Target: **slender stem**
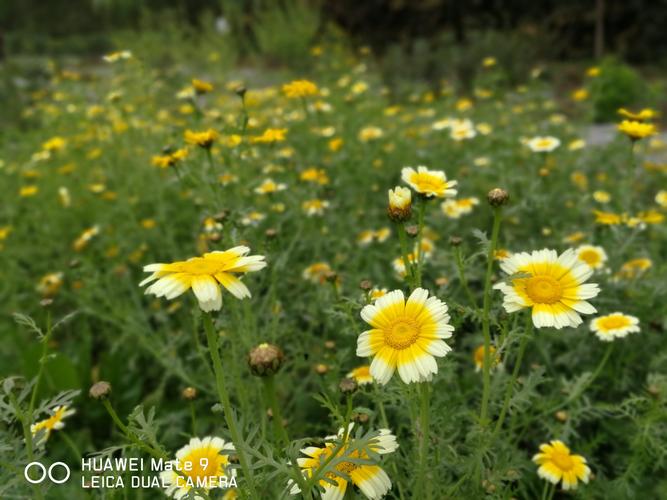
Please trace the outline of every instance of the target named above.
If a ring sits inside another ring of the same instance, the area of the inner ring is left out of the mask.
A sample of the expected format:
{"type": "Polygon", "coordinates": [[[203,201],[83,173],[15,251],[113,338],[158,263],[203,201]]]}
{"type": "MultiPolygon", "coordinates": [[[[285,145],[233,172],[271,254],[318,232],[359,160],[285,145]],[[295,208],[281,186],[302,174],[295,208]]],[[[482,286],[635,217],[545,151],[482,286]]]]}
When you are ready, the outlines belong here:
{"type": "Polygon", "coordinates": [[[274,440],[287,446],[289,442],[289,438],[286,430],[283,424],[283,417],[277,399],[275,387],[275,379],[274,374],[263,378],[265,393],[272,412],[272,416],[274,433],[274,440]]]}
{"type": "MultiPolygon", "coordinates": [[[[26,449],[29,462],[32,462],[34,458],[33,443],[33,438],[30,426],[32,420],[28,420],[27,416],[21,409],[20,405],[15,396],[11,391],[8,396],[10,402],[19,421],[20,421],[26,445],[26,449]]],[[[44,496],[39,485],[34,483],[33,488],[38,499],[43,500],[44,496]]]]}
{"type": "Polygon", "coordinates": [[[454,253],[458,271],[459,279],[469,301],[472,306],[475,310],[479,310],[477,303],[474,297],[469,288],[467,279],[466,278],[460,249],[457,245],[454,249],[454,253]]]}
{"type": "Polygon", "coordinates": [[[586,382],[573,394],[567,398],[564,402],[544,413],[548,414],[555,412],[577,400],[596,379],[600,374],[607,362],[612,352],[614,347],[613,343],[610,343],[605,352],[596,369],[586,382]]]}
{"type": "Polygon", "coordinates": [[[343,443],[347,443],[348,439],[350,422],[351,420],[353,404],[353,399],[351,394],[346,395],[346,412],[344,421],[343,434],[343,443]]]}
{"type": "Polygon", "coordinates": [[[501,429],[508,410],[514,386],[516,382],[528,341],[532,333],[532,315],[528,311],[527,316],[526,328],[524,334],[521,338],[518,352],[511,378],[507,386],[504,399],[503,405],[494,430],[492,436],[491,441],[493,441],[501,429]]]}
{"type": "MultiPolygon", "coordinates": [[[[430,387],[429,382],[422,382],[419,387],[420,397],[420,420],[421,440],[419,448],[419,468],[417,478],[417,482],[415,490],[415,498],[423,498],[422,493],[425,483],[425,477],[428,466],[428,460],[430,421],[430,387]]],[[[431,498],[430,489],[427,489],[427,493],[426,498],[431,498]]]]}
{"type": "Polygon", "coordinates": [[[58,434],[63,440],[68,447],[69,447],[77,462],[81,462],[82,455],[77,445],[76,444],[65,431],[61,430],[58,434]]]}
{"type": "Polygon", "coordinates": [[[545,500],[550,499],[555,491],[555,485],[548,481],[545,481],[545,484],[542,492],[541,499],[541,500],[545,500]]]}
{"type": "MultiPolygon", "coordinates": [[[[380,411],[380,415],[383,428],[390,429],[389,424],[384,405],[383,401],[382,401],[378,385],[373,383],[378,406],[380,411]]],[[[402,484],[402,482],[398,479],[400,476],[396,462],[392,459],[391,464],[392,470],[396,479],[396,484],[398,489],[399,497],[401,500],[405,499],[402,484]]]]}
{"type": "Polygon", "coordinates": [[[399,239],[400,243],[402,259],[404,264],[406,276],[408,284],[411,288],[415,288],[414,281],[414,271],[411,263],[409,259],[409,254],[408,250],[407,237],[405,233],[405,228],[404,223],[397,223],[396,228],[399,235],[399,239]]]}
{"type": "Polygon", "coordinates": [[[191,420],[192,431],[192,435],[195,436],[197,435],[196,429],[197,431],[196,413],[194,404],[191,400],[189,403],[191,420]]]}
{"type": "MultiPolygon", "coordinates": [[[[111,417],[114,423],[125,436],[139,448],[144,450],[150,455],[164,461],[169,461],[168,455],[161,450],[153,447],[139,439],[122,421],[119,417],[108,399],[103,399],[102,403],[105,408],[111,417]]],[[[194,491],[199,495],[206,499],[210,498],[206,492],[199,488],[195,488],[194,491]]],[[[173,470],[182,477],[187,478],[181,470],[177,468],[173,470]]]]}
{"type": "Polygon", "coordinates": [[[39,367],[37,377],[32,392],[26,416],[29,424],[32,424],[34,408],[35,408],[37,397],[39,391],[45,368],[48,349],[48,344],[50,340],[52,331],[51,324],[51,314],[49,310],[47,313],[47,319],[46,332],[41,339],[42,345],[42,350],[39,362],[39,367]]]}
{"type": "Polygon", "coordinates": [[[491,278],[493,267],[494,256],[498,238],[501,221],[501,208],[495,207],[494,214],[492,236],[488,251],[487,260],[487,266],[484,284],[483,311],[482,318],[482,328],[484,340],[483,381],[483,391],[480,415],[480,423],[484,426],[488,426],[488,409],[490,394],[490,350],[491,344],[489,311],[490,313],[490,304],[491,278]]]}
{"type": "Polygon", "coordinates": [[[253,498],[258,498],[255,488],[252,471],[248,463],[242,444],[237,426],[234,417],[230,399],[226,386],[219,351],[218,338],[214,330],[213,321],[209,314],[204,314],[204,323],[210,356],[212,360],[216,381],[218,396],[223,407],[225,419],[242,469],[244,474],[247,485],[253,498]]]}
{"type": "Polygon", "coordinates": [[[418,215],[418,226],[417,249],[417,266],[415,283],[415,287],[421,287],[422,281],[423,252],[422,246],[423,234],[424,220],[426,204],[426,198],[422,196],[420,203],[418,215]]]}

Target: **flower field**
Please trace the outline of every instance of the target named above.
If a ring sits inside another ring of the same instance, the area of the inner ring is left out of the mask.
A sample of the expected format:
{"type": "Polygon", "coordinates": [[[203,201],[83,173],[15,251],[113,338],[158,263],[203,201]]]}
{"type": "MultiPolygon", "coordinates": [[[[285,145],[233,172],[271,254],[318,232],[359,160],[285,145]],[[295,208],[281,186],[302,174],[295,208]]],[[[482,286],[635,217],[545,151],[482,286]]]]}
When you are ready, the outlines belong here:
{"type": "Polygon", "coordinates": [[[589,141],[588,96],[605,70],[596,66],[579,75],[581,89],[569,97],[557,96],[544,67],[519,86],[507,83],[501,63],[490,57],[480,60],[472,94],[463,95],[448,81],[395,98],[384,85],[368,50],[343,54],[325,45],[312,48],[305,73],[273,71],[251,73],[183,60],[167,66],[152,63],[139,52],[121,50],[93,63],[49,62],[40,85],[23,89],[21,120],[2,130],[0,240],[3,349],[0,354],[0,498],[221,498],[428,499],[667,498],[667,224],[667,145],[660,136],[660,115],[653,109],[622,108],[609,141],[589,141]],[[32,464],[65,464],[72,477],[39,481],[40,467],[32,464]],[[161,464],[135,471],[112,460],[152,460],[161,464]],[[92,459],[116,465],[101,471],[84,467],[92,459]]]}

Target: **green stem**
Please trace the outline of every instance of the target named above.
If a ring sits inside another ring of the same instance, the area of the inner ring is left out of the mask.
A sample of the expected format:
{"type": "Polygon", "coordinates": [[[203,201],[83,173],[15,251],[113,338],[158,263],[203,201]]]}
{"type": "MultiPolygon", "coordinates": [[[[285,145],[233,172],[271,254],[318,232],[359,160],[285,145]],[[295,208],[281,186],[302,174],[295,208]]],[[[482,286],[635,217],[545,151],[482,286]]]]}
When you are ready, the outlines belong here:
{"type": "Polygon", "coordinates": [[[528,341],[532,333],[532,315],[528,311],[527,316],[526,330],[520,341],[519,349],[510,381],[507,386],[505,394],[502,408],[492,435],[491,441],[492,443],[501,429],[508,410],[514,386],[516,382],[528,341]]]}
{"type": "MultiPolygon", "coordinates": [[[[378,406],[380,411],[380,415],[383,428],[390,429],[388,420],[385,409],[384,404],[381,398],[380,392],[377,384],[373,384],[378,406]]],[[[403,490],[402,483],[399,479],[400,475],[395,460],[391,460],[391,467],[395,478],[396,478],[395,482],[397,486],[400,500],[402,500],[405,498],[403,490]]]]}
{"type": "Polygon", "coordinates": [[[613,343],[610,343],[605,352],[596,369],[586,382],[580,387],[581,388],[569,397],[561,404],[543,413],[550,414],[559,410],[577,400],[596,379],[600,374],[612,353],[614,347],[613,343]]]}
{"type": "Polygon", "coordinates": [[[225,419],[242,469],[245,477],[244,478],[253,498],[258,498],[255,488],[252,471],[248,463],[242,444],[237,426],[234,417],[230,399],[225,383],[224,374],[220,358],[217,333],[215,334],[212,317],[208,314],[204,314],[204,323],[210,356],[212,360],[216,381],[218,396],[223,407],[225,419]]]}
{"type": "Polygon", "coordinates": [[[457,266],[460,281],[465,293],[470,303],[474,309],[478,311],[479,309],[475,299],[469,288],[467,279],[466,278],[460,249],[457,245],[454,249],[455,258],[457,266]]]}
{"type": "MultiPolygon", "coordinates": [[[[153,447],[139,439],[122,421],[119,417],[108,399],[103,399],[102,403],[112,419],[114,423],[125,436],[128,439],[138,447],[148,453],[148,454],[165,462],[169,461],[169,456],[161,450],[153,447]]],[[[206,499],[209,499],[207,492],[195,487],[194,491],[199,495],[206,499]]],[[[186,477],[182,471],[175,469],[173,470],[182,477],[186,477]]]]}
{"type": "Polygon", "coordinates": [[[272,412],[272,416],[274,433],[274,440],[286,446],[289,444],[289,438],[286,430],[283,424],[283,417],[277,399],[275,387],[275,379],[274,375],[270,375],[263,378],[265,393],[272,412]]]}
{"type": "Polygon", "coordinates": [[[35,382],[26,416],[29,423],[32,424],[34,408],[35,408],[37,397],[39,391],[45,368],[48,349],[48,343],[51,337],[52,330],[51,325],[51,314],[49,310],[47,313],[47,325],[46,332],[41,340],[42,344],[42,350],[39,362],[39,367],[37,377],[35,382]]]}
{"type": "Polygon", "coordinates": [[[422,246],[423,234],[424,220],[426,204],[426,198],[422,196],[420,203],[418,215],[418,226],[417,249],[417,267],[415,283],[415,287],[421,287],[422,281],[423,252],[422,246]]]}
{"type": "Polygon", "coordinates": [[[409,257],[407,238],[405,231],[404,223],[397,223],[396,228],[399,235],[399,239],[400,243],[402,259],[404,264],[406,275],[407,280],[409,285],[411,289],[415,287],[414,282],[414,271],[411,263],[409,257]]]}
{"type": "Polygon", "coordinates": [[[196,429],[197,429],[196,417],[196,413],[194,404],[191,400],[189,403],[191,420],[192,431],[192,435],[195,436],[197,435],[196,429]]]}
{"type": "Polygon", "coordinates": [[[542,492],[541,499],[542,500],[546,500],[552,498],[555,488],[554,484],[550,483],[549,481],[545,481],[545,484],[542,492]]]}
{"type": "MultiPolygon", "coordinates": [[[[415,498],[423,499],[422,492],[426,482],[425,478],[428,465],[428,456],[430,433],[430,387],[429,382],[422,382],[419,387],[420,397],[420,420],[421,440],[419,448],[419,466],[415,491],[415,498]]],[[[431,498],[430,489],[426,489],[427,493],[426,498],[431,498]]]]}
{"type": "Polygon", "coordinates": [[[495,207],[494,212],[492,235],[487,257],[487,266],[484,284],[483,309],[482,318],[482,331],[484,339],[483,381],[483,391],[480,415],[480,422],[482,426],[488,426],[488,409],[490,394],[490,349],[491,345],[490,326],[490,317],[489,317],[491,297],[490,298],[491,286],[491,280],[495,251],[497,243],[501,221],[501,208],[495,207]]]}

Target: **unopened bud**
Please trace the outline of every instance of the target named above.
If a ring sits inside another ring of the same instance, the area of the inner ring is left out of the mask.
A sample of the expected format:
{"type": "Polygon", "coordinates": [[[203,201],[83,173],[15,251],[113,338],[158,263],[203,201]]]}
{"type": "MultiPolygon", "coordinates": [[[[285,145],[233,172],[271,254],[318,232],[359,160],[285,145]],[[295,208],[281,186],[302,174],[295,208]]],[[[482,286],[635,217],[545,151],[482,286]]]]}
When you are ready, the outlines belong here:
{"type": "Polygon", "coordinates": [[[398,186],[393,190],[388,190],[388,196],[389,202],[387,211],[390,219],[395,222],[403,222],[407,220],[411,217],[411,191],[407,188],[398,186]]]}
{"type": "Polygon", "coordinates": [[[111,384],[105,381],[101,381],[96,383],[90,388],[89,392],[89,396],[94,399],[99,400],[106,399],[111,392],[111,384]]]}
{"type": "Polygon", "coordinates": [[[372,289],[372,282],[369,280],[362,280],[359,285],[359,288],[362,290],[367,291],[372,289]]]}
{"type": "Polygon", "coordinates": [[[343,378],[339,384],[339,388],[342,394],[347,395],[351,395],[357,390],[358,386],[357,382],[352,378],[343,378]]]}
{"type": "Polygon", "coordinates": [[[280,369],[284,360],[284,354],[280,348],[272,344],[262,343],[251,350],[248,356],[248,364],[253,375],[263,377],[273,375],[280,369]]]}
{"type": "Polygon", "coordinates": [[[194,400],[197,396],[197,390],[193,387],[186,387],[182,392],[182,397],[187,400],[194,400]]]}
{"type": "Polygon", "coordinates": [[[456,247],[460,246],[462,242],[462,238],[461,238],[457,236],[451,236],[449,240],[451,246],[456,247]]]}
{"type": "Polygon", "coordinates": [[[407,235],[411,238],[415,238],[418,236],[419,232],[419,227],[416,225],[410,225],[405,228],[405,231],[407,235]]]}
{"type": "Polygon", "coordinates": [[[499,207],[506,204],[509,200],[509,196],[508,192],[503,189],[499,188],[495,188],[488,192],[487,197],[489,204],[493,207],[499,207]]]}

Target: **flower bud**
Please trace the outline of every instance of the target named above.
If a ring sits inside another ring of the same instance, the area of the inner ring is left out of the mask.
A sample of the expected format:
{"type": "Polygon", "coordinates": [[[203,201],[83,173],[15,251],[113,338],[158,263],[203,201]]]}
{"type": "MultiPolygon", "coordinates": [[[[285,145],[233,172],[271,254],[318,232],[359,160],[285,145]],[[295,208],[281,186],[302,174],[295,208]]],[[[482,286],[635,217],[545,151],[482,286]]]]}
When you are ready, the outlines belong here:
{"type": "Polygon", "coordinates": [[[339,388],[342,394],[347,395],[351,395],[357,390],[358,386],[357,382],[352,378],[343,378],[339,384],[339,388]]]}
{"type": "Polygon", "coordinates": [[[403,222],[409,219],[411,215],[411,202],[412,202],[410,189],[398,186],[393,190],[389,189],[388,194],[389,203],[388,208],[388,215],[391,220],[397,222],[403,222]]]}
{"type": "Polygon", "coordinates": [[[101,381],[96,383],[90,388],[89,392],[89,396],[94,399],[99,400],[106,399],[111,392],[111,384],[105,381],[101,381]]]}
{"type": "Polygon", "coordinates": [[[371,281],[365,279],[360,282],[359,287],[362,290],[366,291],[371,290],[373,286],[371,281]]]}
{"type": "Polygon", "coordinates": [[[187,387],[183,389],[182,393],[182,397],[187,400],[194,400],[197,396],[197,390],[193,387],[187,387]]]}
{"type": "Polygon", "coordinates": [[[460,246],[462,242],[462,238],[458,236],[451,236],[449,240],[450,245],[454,247],[456,247],[460,246]]]}
{"type": "Polygon", "coordinates": [[[272,344],[262,343],[251,350],[248,356],[248,364],[253,375],[262,377],[274,375],[280,368],[284,360],[284,353],[280,348],[272,344]]]}
{"type": "Polygon", "coordinates": [[[509,196],[508,192],[503,189],[499,188],[495,188],[488,192],[487,197],[489,204],[493,207],[499,207],[506,204],[509,200],[509,196]]]}
{"type": "Polygon", "coordinates": [[[411,238],[415,238],[418,236],[419,232],[419,227],[416,225],[410,225],[405,228],[405,231],[407,235],[411,238]]]}

